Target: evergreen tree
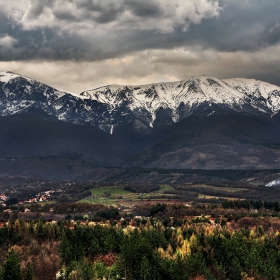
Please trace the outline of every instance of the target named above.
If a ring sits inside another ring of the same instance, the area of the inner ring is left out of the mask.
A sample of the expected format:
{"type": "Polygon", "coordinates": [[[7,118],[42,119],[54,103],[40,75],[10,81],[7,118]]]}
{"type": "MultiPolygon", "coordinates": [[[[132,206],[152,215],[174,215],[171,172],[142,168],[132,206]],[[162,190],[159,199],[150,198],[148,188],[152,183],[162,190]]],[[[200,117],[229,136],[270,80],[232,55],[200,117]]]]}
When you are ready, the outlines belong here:
{"type": "Polygon", "coordinates": [[[2,266],[0,266],[0,280],[4,280],[4,271],[2,266]]]}
{"type": "Polygon", "coordinates": [[[33,268],[30,262],[28,262],[26,266],[25,275],[24,280],[34,280],[34,273],[33,268]]]}
{"type": "Polygon", "coordinates": [[[6,257],[6,259],[4,263],[3,271],[4,279],[7,280],[22,280],[20,265],[17,255],[14,251],[13,249],[9,251],[6,257]]]}
{"type": "Polygon", "coordinates": [[[140,279],[141,279],[145,280],[152,279],[152,269],[149,261],[145,255],[140,262],[140,279]]]}

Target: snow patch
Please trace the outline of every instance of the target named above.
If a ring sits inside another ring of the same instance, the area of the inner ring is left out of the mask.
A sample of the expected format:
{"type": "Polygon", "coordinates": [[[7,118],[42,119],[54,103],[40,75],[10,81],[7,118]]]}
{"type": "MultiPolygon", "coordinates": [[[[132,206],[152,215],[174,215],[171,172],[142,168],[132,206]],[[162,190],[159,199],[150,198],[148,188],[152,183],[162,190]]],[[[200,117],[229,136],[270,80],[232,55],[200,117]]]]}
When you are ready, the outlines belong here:
{"type": "Polygon", "coordinates": [[[206,116],[208,117],[215,114],[215,111],[213,111],[206,116]]]}
{"type": "Polygon", "coordinates": [[[271,187],[276,185],[280,185],[280,180],[278,179],[279,180],[274,180],[265,185],[267,187],[271,187]]]}
{"type": "Polygon", "coordinates": [[[0,82],[5,83],[11,80],[12,79],[19,77],[19,75],[11,72],[0,72],[0,82]]]}
{"type": "Polygon", "coordinates": [[[113,133],[114,125],[111,125],[110,129],[110,133],[112,136],[113,133]]]}

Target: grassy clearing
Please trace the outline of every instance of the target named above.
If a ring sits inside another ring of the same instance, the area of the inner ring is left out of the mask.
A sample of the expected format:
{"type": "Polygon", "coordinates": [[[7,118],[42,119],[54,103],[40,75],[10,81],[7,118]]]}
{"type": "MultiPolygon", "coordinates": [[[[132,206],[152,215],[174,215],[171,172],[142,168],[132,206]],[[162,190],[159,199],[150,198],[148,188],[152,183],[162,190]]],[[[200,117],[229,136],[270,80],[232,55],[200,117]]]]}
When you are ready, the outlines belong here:
{"type": "Polygon", "coordinates": [[[91,190],[92,196],[82,200],[79,202],[100,203],[108,205],[126,204],[128,203],[132,205],[139,203],[139,201],[148,201],[159,200],[159,196],[162,196],[162,199],[166,199],[164,193],[166,191],[174,190],[174,188],[168,185],[161,185],[159,190],[154,192],[146,193],[132,193],[134,192],[124,190],[124,188],[120,186],[106,186],[91,190]]]}
{"type": "MultiPolygon", "coordinates": [[[[120,186],[106,186],[91,190],[92,196],[82,200],[79,202],[100,203],[110,205],[128,205],[132,206],[141,203],[153,203],[161,201],[167,202],[172,201],[173,203],[177,201],[176,199],[172,199],[172,194],[168,194],[168,192],[176,190],[169,185],[160,185],[160,189],[156,191],[148,193],[132,193],[134,192],[124,190],[124,187],[120,186]]],[[[221,190],[228,192],[228,194],[238,191],[242,190],[241,188],[227,187],[222,188],[210,185],[203,184],[191,185],[194,190],[198,188],[202,191],[202,193],[198,194],[199,199],[217,199],[235,200],[240,198],[234,197],[227,197],[227,195],[219,196],[203,194],[203,192],[201,189],[206,189],[221,190]]]]}
{"type": "Polygon", "coordinates": [[[136,198],[137,194],[124,190],[124,188],[120,186],[107,186],[98,188],[91,190],[92,196],[82,200],[80,200],[80,202],[99,203],[105,204],[108,205],[115,205],[119,204],[119,201],[126,200],[131,200],[136,198]]]}
{"type": "MultiPolygon", "coordinates": [[[[79,202],[99,203],[107,205],[121,205],[132,206],[137,204],[148,203],[157,203],[163,201],[166,203],[175,203],[179,201],[172,194],[175,190],[172,186],[165,184],[160,186],[159,190],[153,192],[147,193],[134,193],[130,191],[126,191],[123,186],[106,186],[91,190],[92,196],[82,200],[79,202]]],[[[247,190],[246,188],[241,188],[227,187],[229,186],[222,187],[205,184],[196,184],[192,185],[188,185],[188,189],[197,192],[199,201],[201,199],[211,199],[220,200],[218,199],[232,200],[241,199],[238,197],[231,197],[234,192],[240,191],[247,190]],[[220,191],[224,191],[224,193],[219,196],[218,195],[204,194],[203,189],[207,190],[220,191]]]]}
{"type": "Polygon", "coordinates": [[[160,188],[159,192],[170,191],[172,190],[173,192],[175,189],[169,185],[161,185],[160,188]]]}

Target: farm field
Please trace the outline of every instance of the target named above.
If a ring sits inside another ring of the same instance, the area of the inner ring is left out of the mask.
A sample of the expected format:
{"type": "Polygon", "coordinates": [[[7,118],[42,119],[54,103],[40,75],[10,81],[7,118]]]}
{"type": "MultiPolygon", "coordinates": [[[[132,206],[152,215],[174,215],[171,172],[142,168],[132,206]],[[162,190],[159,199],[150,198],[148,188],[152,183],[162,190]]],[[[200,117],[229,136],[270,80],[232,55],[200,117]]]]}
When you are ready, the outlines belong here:
{"type": "Polygon", "coordinates": [[[79,202],[99,203],[103,203],[103,204],[115,206],[116,205],[131,205],[140,204],[144,201],[155,202],[155,203],[162,202],[166,202],[172,200],[174,201],[175,199],[172,195],[171,199],[169,194],[163,194],[166,192],[175,191],[175,189],[169,185],[160,185],[159,190],[147,193],[137,193],[130,191],[125,190],[125,186],[104,186],[99,188],[95,188],[91,190],[91,196],[81,200],[79,202]]]}
{"type": "MultiPolygon", "coordinates": [[[[101,203],[114,206],[119,205],[134,205],[146,203],[158,203],[163,202],[168,204],[171,203],[188,203],[192,202],[203,203],[215,203],[219,204],[226,201],[249,199],[258,199],[263,196],[269,198],[266,200],[273,200],[280,196],[277,188],[269,188],[261,186],[248,186],[244,187],[240,186],[228,186],[205,184],[175,184],[177,185],[165,184],[159,185],[157,191],[143,192],[137,192],[128,190],[127,185],[123,184],[111,185],[97,187],[90,189],[90,195],[80,200],[80,202],[101,203]]],[[[145,189],[145,185],[139,185],[138,189],[145,189]]]]}
{"type": "Polygon", "coordinates": [[[252,192],[252,189],[239,187],[225,186],[216,186],[208,184],[189,184],[172,186],[168,184],[160,185],[158,190],[149,192],[139,192],[137,193],[127,190],[125,185],[113,185],[97,187],[90,190],[91,195],[85,198],[80,200],[80,202],[98,203],[115,206],[118,205],[132,206],[137,204],[150,203],[167,203],[167,204],[179,202],[189,203],[194,201],[200,203],[220,203],[226,200],[246,199],[246,194],[252,192]]]}

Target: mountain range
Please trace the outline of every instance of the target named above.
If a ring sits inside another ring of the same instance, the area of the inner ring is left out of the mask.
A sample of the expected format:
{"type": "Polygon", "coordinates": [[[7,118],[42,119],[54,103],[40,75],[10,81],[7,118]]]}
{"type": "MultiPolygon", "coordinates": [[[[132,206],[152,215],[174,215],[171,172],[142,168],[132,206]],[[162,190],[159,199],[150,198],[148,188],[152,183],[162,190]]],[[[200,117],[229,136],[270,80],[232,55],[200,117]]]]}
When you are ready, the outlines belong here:
{"type": "MultiPolygon", "coordinates": [[[[254,79],[235,78],[222,80],[217,78],[204,76],[196,77],[182,81],[135,86],[110,85],[90,90],[86,90],[78,94],[61,91],[22,75],[10,72],[0,72],[0,159],[32,162],[32,159],[55,157],[57,165],[66,167],[67,157],[80,163],[85,162],[97,167],[119,166],[124,167],[225,169],[261,169],[278,168],[280,161],[280,87],[254,79]]],[[[19,168],[11,168],[6,173],[15,174],[19,168]]]]}

